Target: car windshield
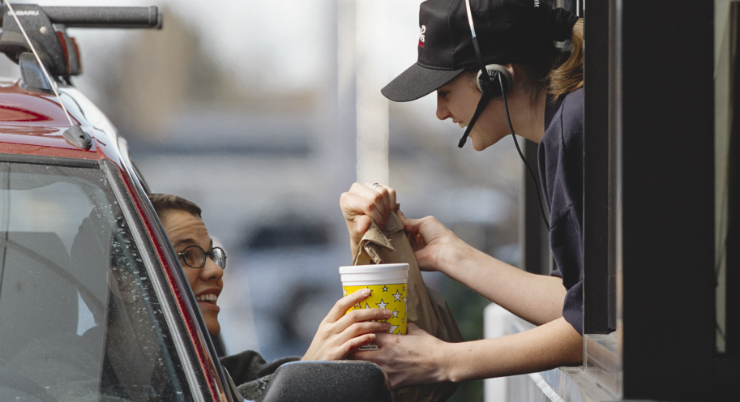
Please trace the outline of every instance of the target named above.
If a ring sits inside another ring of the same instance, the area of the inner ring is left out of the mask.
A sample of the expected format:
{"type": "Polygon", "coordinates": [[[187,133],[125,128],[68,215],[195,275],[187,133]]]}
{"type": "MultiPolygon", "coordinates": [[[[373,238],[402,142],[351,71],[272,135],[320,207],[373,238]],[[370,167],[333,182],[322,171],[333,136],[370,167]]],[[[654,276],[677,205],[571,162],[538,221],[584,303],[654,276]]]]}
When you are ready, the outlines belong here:
{"type": "Polygon", "coordinates": [[[47,401],[108,401],[191,400],[191,395],[160,304],[143,260],[131,234],[130,223],[126,220],[104,171],[94,164],[87,168],[41,164],[0,162],[0,400],[47,401]]]}

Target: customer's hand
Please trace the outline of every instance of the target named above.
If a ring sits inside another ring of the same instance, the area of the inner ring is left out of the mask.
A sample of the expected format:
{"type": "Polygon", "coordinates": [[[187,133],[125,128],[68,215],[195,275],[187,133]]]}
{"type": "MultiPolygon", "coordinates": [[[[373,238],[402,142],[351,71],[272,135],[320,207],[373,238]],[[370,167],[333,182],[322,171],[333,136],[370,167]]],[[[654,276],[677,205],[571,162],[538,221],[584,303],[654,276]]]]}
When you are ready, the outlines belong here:
{"type": "Polygon", "coordinates": [[[408,219],[400,210],[398,215],[404,225],[405,230],[409,233],[412,246],[420,268],[427,271],[439,271],[447,273],[447,269],[456,267],[462,259],[470,255],[474,250],[466,243],[460,239],[451,231],[439,222],[436,218],[429,216],[419,219],[408,219]]]}
{"type": "Polygon", "coordinates": [[[374,332],[388,331],[391,325],[386,322],[374,322],[369,320],[387,320],[392,314],[389,310],[376,308],[368,309],[359,309],[346,313],[352,306],[368,298],[370,294],[369,289],[363,289],[344,297],[337,302],[320,324],[317,332],[308,350],[302,360],[337,360],[344,359],[348,353],[365,344],[373,342],[377,336],[374,332]]]}
{"type": "Polygon", "coordinates": [[[388,214],[396,208],[396,193],[394,189],[385,185],[365,183],[367,184],[354,183],[348,192],[343,193],[340,198],[340,206],[348,228],[353,256],[356,254],[356,248],[363,235],[366,233],[373,221],[382,229],[387,221],[388,214]]]}
{"type": "Polygon", "coordinates": [[[358,360],[365,360],[378,364],[389,377],[391,388],[399,388],[404,386],[435,383],[448,380],[445,370],[445,364],[440,359],[442,349],[448,344],[429,334],[412,323],[408,323],[408,335],[386,334],[388,333],[378,334],[374,343],[380,347],[378,351],[358,351],[354,353],[354,358],[358,360]]]}

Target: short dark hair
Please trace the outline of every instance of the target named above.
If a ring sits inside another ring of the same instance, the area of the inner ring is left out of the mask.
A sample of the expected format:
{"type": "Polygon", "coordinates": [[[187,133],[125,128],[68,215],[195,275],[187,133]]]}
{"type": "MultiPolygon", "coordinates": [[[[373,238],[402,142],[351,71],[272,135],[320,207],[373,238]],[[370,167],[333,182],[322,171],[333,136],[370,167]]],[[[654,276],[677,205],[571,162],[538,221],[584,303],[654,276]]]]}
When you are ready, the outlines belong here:
{"type": "Polygon", "coordinates": [[[201,213],[202,213],[201,208],[193,202],[175,195],[158,193],[153,193],[148,195],[148,197],[160,219],[163,219],[165,213],[169,211],[176,210],[187,212],[202,219],[201,213]]]}

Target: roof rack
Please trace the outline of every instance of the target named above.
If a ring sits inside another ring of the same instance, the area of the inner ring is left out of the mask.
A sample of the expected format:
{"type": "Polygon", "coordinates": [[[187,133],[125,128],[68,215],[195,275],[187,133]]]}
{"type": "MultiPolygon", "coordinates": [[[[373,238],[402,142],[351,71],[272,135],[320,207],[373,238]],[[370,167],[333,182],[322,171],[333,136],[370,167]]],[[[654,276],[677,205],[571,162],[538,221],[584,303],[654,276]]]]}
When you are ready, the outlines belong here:
{"type": "MultiPolygon", "coordinates": [[[[64,79],[68,84],[70,76],[76,76],[82,73],[79,50],[75,39],[67,35],[66,28],[142,28],[162,29],[162,15],[156,6],[144,7],[52,7],[29,4],[12,4],[15,12],[49,74],[57,79],[64,79]]],[[[7,6],[3,5],[0,9],[2,13],[0,40],[0,51],[20,65],[23,78],[29,87],[36,87],[29,82],[43,83],[44,79],[32,80],[35,72],[30,59],[21,55],[32,51],[7,6]]],[[[42,85],[38,89],[46,92],[46,88],[42,85]]]]}

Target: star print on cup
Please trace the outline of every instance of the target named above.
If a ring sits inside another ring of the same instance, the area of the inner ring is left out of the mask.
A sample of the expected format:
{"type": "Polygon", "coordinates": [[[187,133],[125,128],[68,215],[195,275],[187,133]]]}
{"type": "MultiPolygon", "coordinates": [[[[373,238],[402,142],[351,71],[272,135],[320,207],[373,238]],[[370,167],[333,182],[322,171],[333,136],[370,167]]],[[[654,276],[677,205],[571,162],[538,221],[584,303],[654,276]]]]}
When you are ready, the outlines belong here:
{"type": "MultiPolygon", "coordinates": [[[[385,320],[391,324],[391,329],[387,332],[398,334],[406,334],[407,328],[406,319],[406,303],[403,299],[395,300],[393,297],[383,296],[382,292],[373,292],[373,295],[359,304],[354,305],[348,312],[356,309],[379,308],[389,309],[393,314],[389,319],[385,320]]],[[[362,289],[369,288],[371,289],[381,287],[377,285],[367,285],[365,286],[345,286],[344,288],[347,292],[347,294],[351,294],[362,289]]],[[[405,284],[388,284],[387,287],[395,293],[397,292],[406,297],[405,284]]]]}
{"type": "Polygon", "coordinates": [[[375,265],[369,265],[345,267],[339,267],[345,296],[366,288],[371,290],[371,295],[360,303],[352,307],[348,312],[355,309],[376,308],[383,308],[391,311],[391,317],[385,320],[391,324],[389,333],[405,335],[407,330],[406,308],[408,264],[379,264],[375,265]]]}

